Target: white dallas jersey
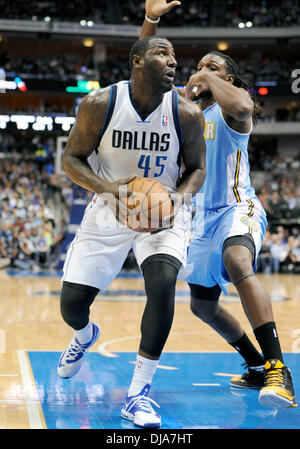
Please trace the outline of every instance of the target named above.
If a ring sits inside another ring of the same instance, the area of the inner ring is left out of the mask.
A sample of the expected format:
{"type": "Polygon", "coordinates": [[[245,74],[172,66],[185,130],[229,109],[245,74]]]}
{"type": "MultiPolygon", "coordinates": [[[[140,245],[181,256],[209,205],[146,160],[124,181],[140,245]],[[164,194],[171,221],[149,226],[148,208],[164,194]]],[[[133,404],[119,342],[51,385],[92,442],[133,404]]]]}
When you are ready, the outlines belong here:
{"type": "Polygon", "coordinates": [[[111,93],[109,105],[105,121],[99,137],[99,145],[89,159],[89,163],[94,172],[105,181],[114,182],[120,179],[132,176],[152,178],[163,184],[172,193],[176,191],[176,186],[179,178],[181,163],[181,154],[180,149],[183,142],[178,112],[178,92],[172,90],[164,94],[162,103],[143,121],[131,103],[129,88],[129,81],[122,81],[111,86],[111,93]]]}

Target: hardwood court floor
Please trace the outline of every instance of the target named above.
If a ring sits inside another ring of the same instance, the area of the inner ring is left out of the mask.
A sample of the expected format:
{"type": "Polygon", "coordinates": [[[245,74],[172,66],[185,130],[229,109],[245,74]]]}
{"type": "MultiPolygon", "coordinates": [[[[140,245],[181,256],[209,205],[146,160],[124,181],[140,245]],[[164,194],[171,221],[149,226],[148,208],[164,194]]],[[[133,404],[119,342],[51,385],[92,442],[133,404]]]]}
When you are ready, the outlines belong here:
{"type": "MultiPolygon", "coordinates": [[[[42,423],[42,427],[46,428],[42,415],[27,354],[27,351],[62,351],[70,341],[72,332],[61,319],[59,305],[60,278],[56,276],[12,276],[0,270],[1,295],[0,300],[0,429],[28,429],[36,417],[42,423]],[[36,402],[39,416],[29,418],[31,402],[36,402]]],[[[144,308],[143,281],[140,277],[130,278],[126,277],[116,279],[111,285],[107,294],[98,296],[91,309],[91,319],[101,325],[102,337],[92,350],[109,357],[115,352],[136,352],[140,336],[140,322],[144,308]]],[[[189,309],[188,286],[182,281],[178,281],[174,323],[165,348],[165,352],[232,352],[232,348],[220,337],[206,325],[192,315],[189,309]]],[[[258,275],[272,298],[273,308],[283,352],[300,352],[300,275],[258,275]]],[[[225,307],[239,319],[252,341],[256,344],[249,323],[244,314],[235,290],[232,286],[228,296],[222,296],[221,300],[225,307]]]]}

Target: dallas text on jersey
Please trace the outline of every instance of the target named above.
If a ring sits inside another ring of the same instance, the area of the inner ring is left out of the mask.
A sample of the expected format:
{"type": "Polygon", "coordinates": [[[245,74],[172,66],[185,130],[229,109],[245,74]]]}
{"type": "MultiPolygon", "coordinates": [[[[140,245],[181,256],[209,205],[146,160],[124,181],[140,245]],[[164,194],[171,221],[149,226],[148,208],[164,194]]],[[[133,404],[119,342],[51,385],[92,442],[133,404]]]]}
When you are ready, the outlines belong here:
{"type": "Polygon", "coordinates": [[[170,133],[165,133],[161,134],[154,132],[150,132],[142,131],[144,132],[133,131],[113,130],[112,135],[112,148],[119,148],[131,150],[159,151],[164,152],[168,150],[170,145],[170,133]]]}

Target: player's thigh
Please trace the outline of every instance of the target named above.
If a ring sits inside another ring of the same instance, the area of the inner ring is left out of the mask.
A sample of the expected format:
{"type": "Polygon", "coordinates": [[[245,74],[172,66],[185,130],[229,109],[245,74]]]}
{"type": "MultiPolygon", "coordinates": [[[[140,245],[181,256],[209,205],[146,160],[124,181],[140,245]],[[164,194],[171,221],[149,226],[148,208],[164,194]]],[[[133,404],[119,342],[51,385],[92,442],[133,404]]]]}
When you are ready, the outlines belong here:
{"type": "Polygon", "coordinates": [[[226,253],[229,254],[233,251],[235,246],[243,247],[243,252],[241,252],[241,258],[245,252],[247,257],[242,257],[251,263],[256,270],[256,265],[257,257],[259,253],[267,224],[266,221],[265,215],[260,207],[250,206],[255,204],[255,202],[245,202],[236,207],[232,208],[224,217],[218,231],[219,236],[219,240],[223,242],[222,247],[223,258],[226,253]]]}
{"type": "Polygon", "coordinates": [[[131,247],[135,236],[134,232],[128,229],[116,226],[105,226],[103,219],[102,210],[96,207],[92,206],[86,213],[78,230],[68,250],[63,271],[63,281],[71,282],[86,285],[105,290],[121,269],[131,247]]]}
{"type": "Polygon", "coordinates": [[[155,234],[145,233],[139,233],[135,239],[133,249],[137,262],[141,266],[144,261],[149,257],[155,254],[164,254],[175,257],[184,267],[187,261],[187,250],[191,228],[191,212],[189,207],[183,206],[179,211],[175,219],[174,225],[172,228],[164,230],[155,234]]]}

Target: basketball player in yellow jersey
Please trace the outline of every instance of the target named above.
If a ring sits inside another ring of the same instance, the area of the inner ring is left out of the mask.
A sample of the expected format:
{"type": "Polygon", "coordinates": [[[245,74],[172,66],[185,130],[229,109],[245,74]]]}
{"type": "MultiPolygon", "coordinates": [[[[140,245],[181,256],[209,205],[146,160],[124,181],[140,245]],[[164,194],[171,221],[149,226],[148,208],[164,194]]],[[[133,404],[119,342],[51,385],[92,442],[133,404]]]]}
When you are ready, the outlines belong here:
{"type": "Polygon", "coordinates": [[[199,190],[205,179],[205,145],[203,136],[204,124],[202,113],[196,105],[181,97],[172,89],[176,66],[174,51],[171,43],[165,39],[152,37],[139,40],[132,47],[130,54],[131,78],[87,95],[80,104],[75,124],[70,133],[63,158],[63,166],[66,174],[73,182],[94,193],[93,199],[87,207],[80,227],[68,251],[65,262],[61,295],[61,313],[64,320],[74,331],[73,339],[61,356],[57,367],[58,375],[64,378],[72,377],[79,371],[84,353],[99,338],[100,332],[99,326],[89,321],[90,307],[99,291],[104,291],[121,269],[131,247],[144,276],[147,301],[141,324],[141,340],[133,376],[120,416],[142,427],[160,427],[161,419],[151,406],[152,400],[148,395],[153,376],[171,327],[174,313],[175,287],[179,269],[185,265],[191,218],[190,198],[199,190]],[[154,234],[146,232],[139,233],[119,224],[106,201],[108,194],[120,201],[120,189],[135,176],[152,178],[161,182],[175,199],[171,227],[154,234]]]}

